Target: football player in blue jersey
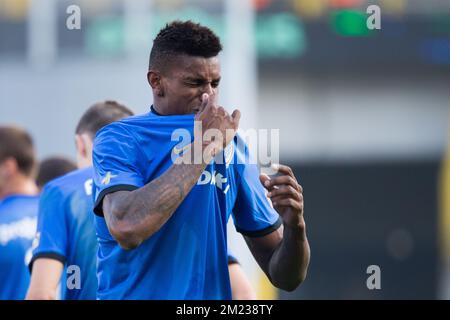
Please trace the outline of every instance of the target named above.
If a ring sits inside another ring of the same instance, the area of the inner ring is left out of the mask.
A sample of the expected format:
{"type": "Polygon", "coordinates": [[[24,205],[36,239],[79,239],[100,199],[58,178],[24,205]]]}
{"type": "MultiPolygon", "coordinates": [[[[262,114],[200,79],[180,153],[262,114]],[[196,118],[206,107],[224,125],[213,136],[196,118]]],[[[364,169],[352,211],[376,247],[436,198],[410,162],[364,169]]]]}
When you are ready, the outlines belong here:
{"type": "Polygon", "coordinates": [[[28,133],[19,127],[0,126],[0,300],[24,300],[30,278],[27,265],[31,256],[30,250],[35,231],[38,208],[38,189],[34,181],[35,165],[35,154],[32,139],[28,133]]]}
{"type": "Polygon", "coordinates": [[[73,171],[46,184],[42,192],[39,207],[38,223],[30,269],[32,273],[30,286],[27,295],[27,299],[55,299],[59,283],[61,278],[61,299],[95,299],[97,287],[96,270],[96,256],[97,244],[92,215],[93,202],[92,197],[92,141],[95,134],[100,128],[108,124],[133,114],[128,108],[114,101],[106,101],[94,104],[84,114],[77,125],[75,138],[77,153],[77,163],[79,170],[73,171]]]}
{"type": "Polygon", "coordinates": [[[250,158],[248,148],[237,133],[241,113],[236,109],[231,115],[216,103],[221,75],[218,55],[222,48],[219,38],[209,29],[196,23],[176,21],[168,25],[159,32],[153,43],[147,77],[153,93],[153,105],[148,113],[128,118],[105,127],[96,134],[93,153],[94,174],[95,224],[99,241],[98,260],[98,299],[232,299],[227,264],[226,224],[231,215],[238,231],[243,234],[253,255],[270,280],[277,288],[292,291],[306,278],[310,254],[305,227],[302,189],[289,166],[277,165],[279,175],[271,178],[260,174],[256,163],[244,160],[250,158]],[[205,139],[197,129],[198,122],[204,130],[215,129],[226,139],[205,139]],[[173,136],[173,132],[189,132],[189,138],[182,147],[173,136]],[[198,159],[192,163],[177,160],[177,156],[198,159]]]}

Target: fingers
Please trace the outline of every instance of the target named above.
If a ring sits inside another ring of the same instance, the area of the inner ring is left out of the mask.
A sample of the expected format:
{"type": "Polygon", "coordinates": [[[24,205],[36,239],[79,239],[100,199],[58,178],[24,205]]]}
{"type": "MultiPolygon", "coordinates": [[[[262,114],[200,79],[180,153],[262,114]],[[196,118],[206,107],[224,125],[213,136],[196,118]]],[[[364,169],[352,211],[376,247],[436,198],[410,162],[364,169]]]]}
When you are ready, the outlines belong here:
{"type": "Polygon", "coordinates": [[[269,188],[273,188],[277,186],[284,185],[289,185],[293,187],[298,192],[302,192],[303,190],[301,186],[299,185],[294,177],[288,175],[285,175],[281,176],[277,176],[269,180],[269,182],[265,182],[264,186],[269,190],[269,188]]]}
{"type": "Polygon", "coordinates": [[[303,193],[303,188],[297,181],[295,177],[291,168],[287,166],[279,164],[273,164],[273,168],[279,172],[285,175],[276,176],[271,179],[268,175],[264,174],[260,174],[260,180],[264,187],[269,191],[277,189],[281,189],[278,191],[272,196],[288,191],[285,190],[284,186],[290,186],[294,189],[286,189],[291,191],[294,190],[298,193],[303,193]]]}
{"type": "Polygon", "coordinates": [[[303,192],[303,189],[301,185],[299,184],[298,183],[296,178],[291,168],[288,166],[280,164],[274,164],[273,167],[276,170],[280,173],[282,173],[289,176],[293,178],[293,179],[296,183],[300,192],[303,192]]]}
{"type": "Polygon", "coordinates": [[[205,109],[209,102],[209,95],[206,93],[205,92],[202,96],[202,100],[200,110],[198,111],[202,112],[205,109]]]}
{"type": "Polygon", "coordinates": [[[285,198],[280,200],[276,202],[273,202],[273,206],[276,208],[283,207],[291,207],[297,210],[302,211],[303,211],[303,203],[295,200],[291,198],[285,198]]]}
{"type": "Polygon", "coordinates": [[[199,111],[199,113],[217,114],[223,117],[229,114],[226,111],[222,106],[218,106],[216,102],[216,95],[210,95],[206,93],[203,93],[201,97],[201,103],[199,111]]]}
{"type": "Polygon", "coordinates": [[[267,195],[270,199],[271,198],[272,202],[276,202],[280,199],[286,197],[290,197],[298,201],[299,201],[303,200],[303,196],[300,192],[289,185],[282,186],[279,188],[271,190],[267,195]]]}
{"type": "Polygon", "coordinates": [[[261,174],[260,177],[260,181],[265,188],[266,189],[269,191],[273,190],[273,189],[278,187],[274,186],[271,186],[270,182],[271,178],[267,175],[265,174],[261,174]]]}
{"type": "Polygon", "coordinates": [[[210,94],[209,95],[209,105],[213,106],[217,106],[218,104],[218,95],[214,93],[210,94]]]}
{"type": "Polygon", "coordinates": [[[228,114],[227,113],[223,107],[222,106],[218,106],[217,108],[217,112],[220,116],[224,116],[228,114]]]}
{"type": "Polygon", "coordinates": [[[281,175],[273,177],[272,178],[265,174],[260,174],[260,181],[268,191],[267,196],[272,203],[273,207],[278,213],[284,217],[287,212],[293,212],[285,210],[293,210],[298,215],[302,215],[304,208],[303,188],[298,183],[290,167],[283,165],[273,165],[273,168],[278,171],[281,175]]]}
{"type": "Polygon", "coordinates": [[[295,177],[291,168],[288,166],[280,164],[274,164],[273,167],[276,170],[287,175],[291,176],[295,178],[295,177]]]}
{"type": "Polygon", "coordinates": [[[270,179],[270,177],[266,174],[260,174],[259,178],[262,185],[263,184],[264,186],[265,181],[269,181],[270,179]]]}
{"type": "Polygon", "coordinates": [[[216,100],[217,96],[215,94],[211,94],[203,93],[201,97],[201,103],[199,112],[202,112],[209,108],[217,106],[216,105],[216,100]]]}
{"type": "Polygon", "coordinates": [[[266,184],[266,182],[269,186],[270,184],[270,177],[266,174],[260,174],[259,178],[262,185],[267,189],[266,184]]]}
{"type": "Polygon", "coordinates": [[[239,126],[240,118],[241,118],[241,114],[239,110],[237,109],[235,110],[234,110],[231,116],[235,124],[235,128],[236,130],[239,126]]]}
{"type": "Polygon", "coordinates": [[[205,117],[208,112],[208,106],[210,105],[210,101],[211,101],[210,97],[208,94],[204,93],[201,97],[201,102],[200,107],[195,117],[196,117],[197,120],[202,118],[205,117]]]}

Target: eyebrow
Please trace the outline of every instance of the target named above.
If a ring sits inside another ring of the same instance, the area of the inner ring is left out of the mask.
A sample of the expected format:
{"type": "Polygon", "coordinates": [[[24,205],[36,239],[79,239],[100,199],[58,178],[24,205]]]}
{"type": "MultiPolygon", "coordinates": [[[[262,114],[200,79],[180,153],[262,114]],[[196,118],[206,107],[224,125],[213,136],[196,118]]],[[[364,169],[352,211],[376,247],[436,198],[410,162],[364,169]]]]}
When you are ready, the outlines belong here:
{"type": "MultiPolygon", "coordinates": [[[[182,78],[186,81],[199,82],[207,82],[205,81],[207,80],[202,77],[194,77],[189,76],[182,78]]],[[[217,82],[221,80],[221,77],[217,77],[219,78],[212,79],[211,83],[212,82],[217,82]]]]}
{"type": "Polygon", "coordinates": [[[190,81],[204,81],[205,79],[201,77],[196,77],[186,76],[188,77],[183,77],[183,80],[190,81]]]}

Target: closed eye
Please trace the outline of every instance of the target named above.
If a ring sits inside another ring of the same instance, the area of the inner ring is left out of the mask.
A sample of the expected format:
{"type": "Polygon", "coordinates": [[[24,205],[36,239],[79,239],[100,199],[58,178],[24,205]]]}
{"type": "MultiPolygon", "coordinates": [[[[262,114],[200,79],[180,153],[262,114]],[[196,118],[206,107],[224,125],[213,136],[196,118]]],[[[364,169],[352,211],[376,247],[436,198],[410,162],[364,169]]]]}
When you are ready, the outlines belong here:
{"type": "Polygon", "coordinates": [[[184,82],[189,86],[195,87],[199,86],[202,86],[205,82],[203,80],[199,79],[188,79],[184,82]]]}

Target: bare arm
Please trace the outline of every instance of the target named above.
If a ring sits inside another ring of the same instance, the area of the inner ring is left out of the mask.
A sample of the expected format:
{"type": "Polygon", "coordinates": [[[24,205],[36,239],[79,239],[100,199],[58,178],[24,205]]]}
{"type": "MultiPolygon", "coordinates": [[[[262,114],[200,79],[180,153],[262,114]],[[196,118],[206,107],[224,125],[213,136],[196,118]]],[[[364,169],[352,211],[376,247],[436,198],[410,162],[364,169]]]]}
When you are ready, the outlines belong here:
{"type": "MultiPolygon", "coordinates": [[[[195,120],[201,121],[203,130],[214,129],[223,133],[224,140],[215,140],[208,143],[204,142],[202,134],[194,133],[194,141],[191,145],[191,149],[196,152],[201,152],[201,164],[174,163],[163,175],[135,191],[119,191],[106,195],[103,202],[103,210],[106,222],[111,234],[124,249],[132,249],[138,246],[161,228],[172,215],[193,187],[211,159],[230,142],[234,135],[226,135],[224,131],[231,130],[237,131],[240,115],[239,111],[235,110],[231,116],[221,107],[215,106],[212,98],[205,94],[202,100],[201,112],[196,115],[195,120]],[[195,150],[198,145],[202,146],[204,150],[195,150]]],[[[189,155],[196,157],[193,153],[185,152],[189,155]]]]}
{"type": "Polygon", "coordinates": [[[269,182],[265,187],[270,191],[268,195],[271,199],[275,208],[281,216],[283,220],[283,225],[275,231],[263,237],[258,238],[244,237],[255,258],[274,286],[287,291],[293,291],[306,277],[308,267],[310,258],[310,249],[306,234],[305,222],[303,216],[303,201],[302,188],[297,182],[290,168],[285,166],[280,165],[280,172],[286,174],[271,179],[266,176],[261,176],[261,183],[266,184],[268,180],[269,182]]]}
{"type": "Polygon", "coordinates": [[[61,262],[54,259],[44,258],[38,258],[33,264],[33,268],[31,276],[31,280],[26,297],[26,300],[55,300],[58,284],[60,280],[61,274],[63,269],[63,265],[61,262]]]}
{"type": "Polygon", "coordinates": [[[229,270],[231,287],[232,291],[232,300],[256,300],[256,294],[249,280],[245,274],[241,266],[237,263],[233,263],[228,265],[229,270]]]}
{"type": "Polygon", "coordinates": [[[244,237],[256,260],[274,286],[287,291],[292,291],[297,288],[300,283],[306,278],[310,255],[310,251],[308,242],[302,231],[298,230],[287,231],[282,225],[279,229],[266,236],[258,238],[244,237]]]}
{"type": "Polygon", "coordinates": [[[200,175],[206,167],[206,164],[197,165],[179,164],[174,164],[161,176],[139,189],[132,191],[119,191],[106,195],[103,202],[103,209],[107,225],[112,235],[124,249],[131,249],[137,247],[146,239],[161,228],[164,223],[169,219],[197,181],[200,175]]]}

